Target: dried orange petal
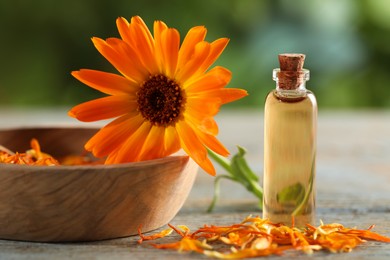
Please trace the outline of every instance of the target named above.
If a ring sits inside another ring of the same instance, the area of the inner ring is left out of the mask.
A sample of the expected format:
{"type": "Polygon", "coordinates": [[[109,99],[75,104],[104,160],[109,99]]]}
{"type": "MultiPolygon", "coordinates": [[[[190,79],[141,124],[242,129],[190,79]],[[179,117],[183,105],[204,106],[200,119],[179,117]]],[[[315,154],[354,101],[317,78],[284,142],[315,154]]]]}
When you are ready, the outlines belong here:
{"type": "MultiPolygon", "coordinates": [[[[154,248],[165,249],[171,249],[181,251],[194,251],[212,257],[226,259],[256,257],[281,254],[287,250],[296,250],[301,251],[307,254],[311,254],[315,251],[324,249],[334,253],[349,252],[367,239],[383,242],[390,242],[390,238],[378,234],[371,231],[373,226],[366,230],[362,230],[347,228],[338,223],[326,224],[321,223],[317,228],[308,224],[306,229],[300,229],[279,224],[272,223],[267,220],[256,217],[249,216],[241,223],[228,226],[205,225],[191,234],[188,226],[180,226],[176,227],[169,225],[177,234],[181,236],[180,240],[172,243],[162,244],[153,244],[154,248]],[[217,250],[213,249],[214,243],[217,250]]],[[[140,233],[141,238],[145,237],[140,233]]],[[[159,237],[158,233],[155,237],[159,237]]]]}

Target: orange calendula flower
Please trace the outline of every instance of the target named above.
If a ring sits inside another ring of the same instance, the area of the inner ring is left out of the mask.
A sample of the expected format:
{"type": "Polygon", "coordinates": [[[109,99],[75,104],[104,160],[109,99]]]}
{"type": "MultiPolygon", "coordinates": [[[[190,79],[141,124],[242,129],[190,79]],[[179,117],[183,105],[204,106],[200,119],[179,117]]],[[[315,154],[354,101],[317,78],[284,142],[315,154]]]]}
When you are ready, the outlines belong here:
{"type": "Polygon", "coordinates": [[[191,28],[180,45],[180,32],[160,21],[155,21],[153,36],[140,17],[134,16],[130,23],[124,18],[117,18],[117,25],[121,38],[110,38],[105,40],[95,37],[91,39],[97,49],[122,75],[87,69],[72,72],[73,76],[85,84],[108,95],[102,98],[83,103],[72,108],[69,115],[85,122],[116,118],[103,128],[85,144],[85,148],[98,157],[107,156],[106,164],[140,161],[164,157],[182,149],[208,173],[214,175],[215,170],[207,155],[207,148],[223,156],[227,156],[229,152],[217,138],[218,127],[213,118],[223,104],[239,99],[248,94],[244,89],[225,88],[231,78],[231,71],[219,66],[209,69],[223,51],[229,40],[225,38],[218,39],[210,43],[205,41],[206,29],[202,26],[191,28]]]}

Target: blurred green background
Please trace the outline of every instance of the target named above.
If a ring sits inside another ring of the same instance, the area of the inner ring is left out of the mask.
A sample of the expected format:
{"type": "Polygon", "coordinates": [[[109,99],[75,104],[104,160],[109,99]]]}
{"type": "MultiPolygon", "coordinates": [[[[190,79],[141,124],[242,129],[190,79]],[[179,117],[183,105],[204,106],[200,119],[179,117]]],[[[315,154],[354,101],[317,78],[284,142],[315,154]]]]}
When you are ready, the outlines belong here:
{"type": "Polygon", "coordinates": [[[151,29],[154,20],[163,20],[171,27],[177,28],[183,37],[190,27],[204,24],[208,29],[207,40],[211,41],[221,37],[229,37],[231,42],[217,63],[230,69],[233,73],[233,79],[229,86],[247,89],[251,96],[228,106],[239,107],[263,107],[265,94],[275,87],[271,77],[272,69],[278,67],[277,53],[298,52],[307,54],[305,67],[311,70],[311,79],[306,86],[316,93],[321,108],[390,108],[390,1],[386,0],[309,0],[305,1],[277,0],[198,0],[194,1],[128,0],[111,1],[77,0],[58,1],[46,0],[27,1],[19,0],[1,0],[0,5],[0,106],[70,106],[102,95],[74,79],[69,73],[73,70],[88,68],[114,72],[112,67],[94,48],[90,40],[92,36],[104,38],[119,36],[115,24],[116,17],[122,16],[129,19],[132,15],[140,15],[151,29]]]}

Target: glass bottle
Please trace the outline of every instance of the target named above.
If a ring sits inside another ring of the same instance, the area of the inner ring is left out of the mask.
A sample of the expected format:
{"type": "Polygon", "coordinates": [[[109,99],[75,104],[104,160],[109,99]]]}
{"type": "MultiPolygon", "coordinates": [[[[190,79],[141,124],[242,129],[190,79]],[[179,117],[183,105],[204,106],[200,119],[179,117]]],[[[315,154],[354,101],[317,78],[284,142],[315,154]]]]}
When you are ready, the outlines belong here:
{"type": "Polygon", "coordinates": [[[309,78],[309,70],[302,69],[305,55],[301,54],[279,54],[280,69],[273,69],[273,78],[276,82],[276,89],[272,90],[266,98],[264,116],[264,179],[263,218],[267,218],[274,223],[283,223],[290,226],[293,220],[296,227],[304,227],[306,223],[314,224],[315,212],[315,169],[316,147],[317,117],[317,105],[315,96],[311,91],[307,90],[305,85],[309,78]]]}

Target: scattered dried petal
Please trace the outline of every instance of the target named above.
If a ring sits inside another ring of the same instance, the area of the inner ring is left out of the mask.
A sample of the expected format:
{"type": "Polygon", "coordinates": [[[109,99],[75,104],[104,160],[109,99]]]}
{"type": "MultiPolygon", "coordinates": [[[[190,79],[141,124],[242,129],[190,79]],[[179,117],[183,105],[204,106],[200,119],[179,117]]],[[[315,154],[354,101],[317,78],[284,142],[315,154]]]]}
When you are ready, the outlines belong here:
{"type": "Polygon", "coordinates": [[[163,244],[152,244],[155,248],[162,249],[174,249],[179,251],[180,252],[191,251],[200,253],[204,253],[205,248],[206,249],[211,250],[212,248],[205,240],[201,241],[192,238],[187,236],[185,236],[179,241],[173,243],[163,244]]]}
{"type": "MultiPolygon", "coordinates": [[[[207,256],[223,259],[232,259],[276,255],[280,255],[287,250],[294,250],[301,251],[307,254],[313,254],[314,251],[325,250],[334,253],[349,252],[367,239],[383,242],[390,242],[390,238],[378,234],[371,231],[373,226],[366,230],[359,230],[355,228],[346,228],[342,225],[337,223],[329,224],[324,224],[321,220],[321,225],[317,227],[308,224],[305,229],[300,229],[270,222],[269,220],[256,217],[249,216],[240,223],[227,226],[205,225],[192,233],[187,226],[180,226],[176,227],[168,225],[182,238],[176,242],[164,244],[152,244],[155,248],[162,249],[171,249],[181,251],[191,251],[203,254],[207,256]]],[[[164,230],[159,233],[149,236],[150,238],[154,237],[159,238],[164,230]]],[[[145,236],[139,230],[141,243],[145,236]]]]}
{"type": "Polygon", "coordinates": [[[138,233],[140,237],[140,240],[139,238],[138,243],[142,243],[143,241],[150,240],[154,240],[160,238],[162,238],[166,236],[171,234],[173,230],[172,228],[166,229],[161,231],[161,232],[148,236],[143,235],[141,231],[142,225],[140,225],[138,229],[138,233]]]}

